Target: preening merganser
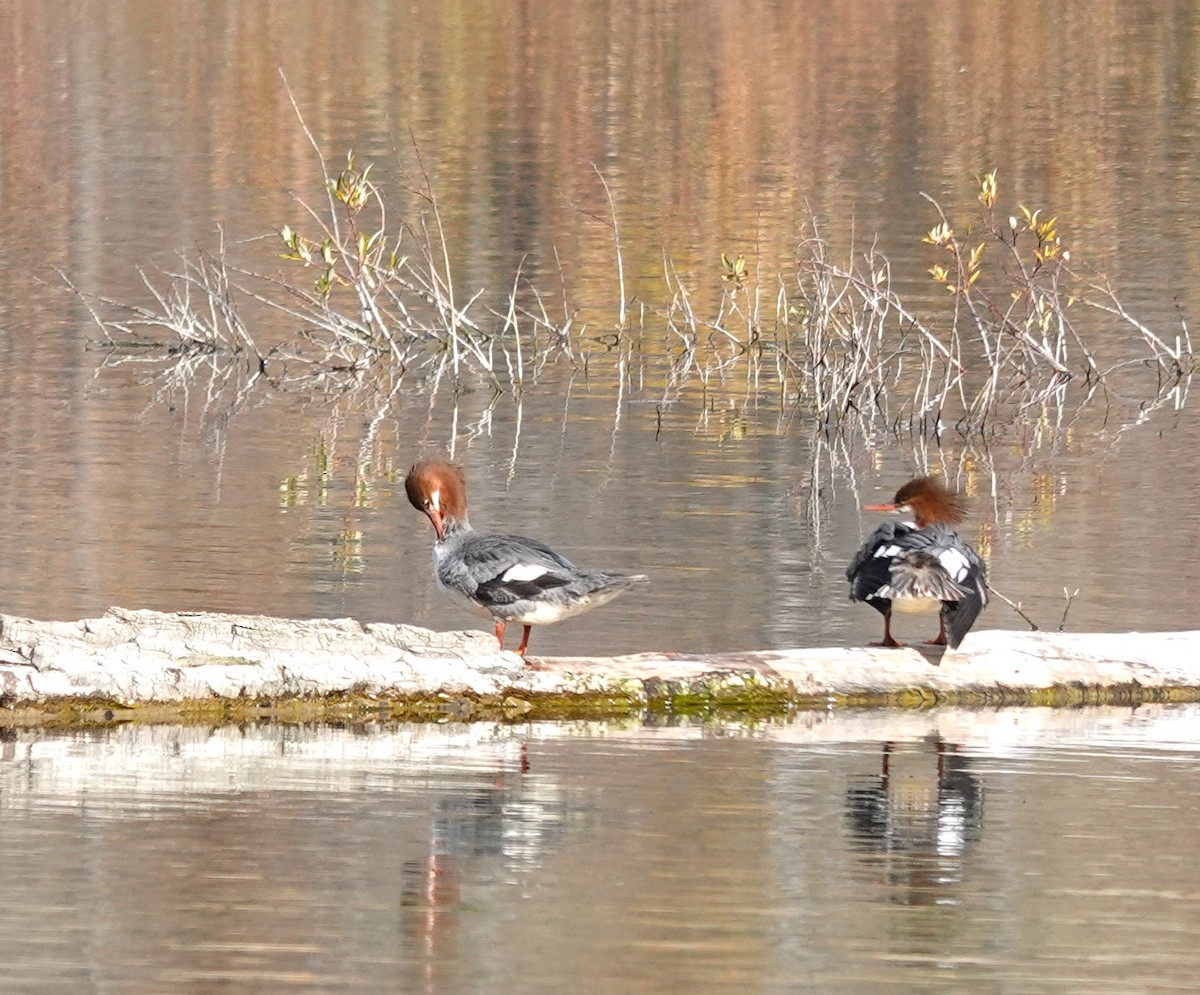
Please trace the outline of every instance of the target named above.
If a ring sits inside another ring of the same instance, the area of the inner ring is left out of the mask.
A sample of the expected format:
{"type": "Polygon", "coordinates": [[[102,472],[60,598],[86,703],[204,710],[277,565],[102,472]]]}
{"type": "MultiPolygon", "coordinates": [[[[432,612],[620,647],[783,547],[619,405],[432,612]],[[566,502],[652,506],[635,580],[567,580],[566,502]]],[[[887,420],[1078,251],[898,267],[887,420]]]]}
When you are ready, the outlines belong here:
{"type": "Polygon", "coordinates": [[[892,611],[913,612],[940,611],[938,637],[927,643],[957,648],[987,602],[985,565],[978,553],[951,528],[966,516],[965,500],[932,477],[918,477],[901,487],[891,504],[867,505],[865,510],[911,513],[916,522],[886,522],[877,528],[858,551],[848,569],[852,600],[866,602],[884,615],[884,638],[872,646],[901,647],[890,632],[892,611]]]}
{"type": "Polygon", "coordinates": [[[462,469],[446,460],[417,461],[406,477],[405,486],[410,503],[429,518],[435,530],[434,559],[436,583],[469,611],[494,620],[496,637],[503,649],[505,623],[518,622],[524,626],[523,638],[517,654],[526,655],[532,625],[554,623],[609,602],[633,584],[646,580],[646,576],[582,570],[537,540],[519,536],[475,532],[468,521],[466,483],[462,469]]]}

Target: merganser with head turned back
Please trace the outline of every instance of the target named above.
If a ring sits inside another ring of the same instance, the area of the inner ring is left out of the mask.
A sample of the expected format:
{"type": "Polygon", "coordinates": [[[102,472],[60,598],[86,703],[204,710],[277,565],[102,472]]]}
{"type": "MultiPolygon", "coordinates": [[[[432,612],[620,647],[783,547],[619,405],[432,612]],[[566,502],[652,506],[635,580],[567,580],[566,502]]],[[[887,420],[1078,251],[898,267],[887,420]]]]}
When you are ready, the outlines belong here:
{"type": "Polygon", "coordinates": [[[519,536],[475,532],[468,521],[465,477],[460,467],[444,460],[417,461],[408,474],[404,485],[411,504],[429,518],[436,532],[434,559],[436,581],[449,595],[473,613],[493,619],[496,636],[502,647],[507,622],[519,622],[525,627],[518,654],[526,655],[532,625],[553,623],[607,603],[633,584],[646,580],[646,576],[582,570],[537,540],[519,536]]]}
{"type": "Polygon", "coordinates": [[[966,513],[965,500],[932,477],[917,477],[900,488],[891,504],[867,505],[865,510],[912,513],[916,523],[886,522],[877,528],[858,551],[847,571],[852,600],[867,602],[884,616],[884,638],[873,646],[901,647],[890,632],[891,612],[940,611],[938,637],[927,643],[957,648],[987,602],[985,562],[951,527],[962,521],[966,513]]]}

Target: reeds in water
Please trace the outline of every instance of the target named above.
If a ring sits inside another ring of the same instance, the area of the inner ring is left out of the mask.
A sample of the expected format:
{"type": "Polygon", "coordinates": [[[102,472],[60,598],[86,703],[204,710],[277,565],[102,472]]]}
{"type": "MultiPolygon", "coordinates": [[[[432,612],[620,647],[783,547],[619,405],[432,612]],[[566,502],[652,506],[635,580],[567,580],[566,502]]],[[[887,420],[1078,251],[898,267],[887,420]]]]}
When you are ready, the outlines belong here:
{"type": "Polygon", "coordinates": [[[231,379],[221,364],[241,369],[231,393],[240,400],[261,379],[289,389],[338,388],[371,391],[390,398],[414,372],[423,384],[483,382],[498,392],[519,392],[553,362],[596,373],[598,360],[610,357],[622,397],[628,385],[666,406],[690,391],[708,392],[736,381],[740,389],[805,415],[824,431],[907,431],[936,436],[951,427],[969,437],[1077,388],[1085,398],[1131,368],[1154,371],[1146,403],[1182,402],[1196,362],[1186,323],[1173,335],[1155,331],[1127,311],[1106,279],[1075,268],[1056,219],[1026,208],[1001,218],[994,172],[979,181],[980,216],[961,232],[931,199],[936,222],[925,238],[935,259],[927,274],[946,295],[920,313],[895,291],[890,263],[874,242],[836,259],[815,218],[799,243],[793,272],[763,278],[741,258],[722,257],[717,305],[702,314],[695,285],[664,253],[661,288],[640,287],[636,302],[627,293],[618,211],[605,184],[616,267],[618,314],[601,333],[576,320],[584,308],[534,287],[519,270],[503,293],[458,287],[438,200],[423,168],[409,182],[425,209],[394,222],[373,172],[350,155],[336,175],[323,163],[324,196],[315,204],[297,200],[305,222],[277,229],[287,270],[273,276],[232,263],[225,252],[182,254],[178,269],[143,278],[150,299],[132,304],[81,292],[116,362],[157,360],[169,390],[181,390],[202,373],[209,378],[205,396],[226,396],[231,379]],[[1105,362],[1083,333],[1095,317],[1125,329],[1121,354],[1105,362]],[[295,333],[267,349],[255,341],[256,308],[281,318],[295,333]]]}

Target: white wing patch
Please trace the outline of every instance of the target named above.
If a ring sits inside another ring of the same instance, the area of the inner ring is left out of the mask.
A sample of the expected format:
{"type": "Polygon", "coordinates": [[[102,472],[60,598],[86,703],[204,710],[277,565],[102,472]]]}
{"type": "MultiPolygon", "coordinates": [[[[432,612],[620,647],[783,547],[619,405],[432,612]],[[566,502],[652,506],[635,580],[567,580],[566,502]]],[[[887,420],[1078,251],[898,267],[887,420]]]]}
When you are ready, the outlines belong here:
{"type": "Polygon", "coordinates": [[[517,564],[506,570],[501,579],[505,582],[526,582],[535,580],[547,573],[547,568],[534,564],[517,564]]]}
{"type": "Polygon", "coordinates": [[[970,565],[963,553],[956,549],[948,548],[939,551],[937,555],[939,561],[950,577],[957,583],[963,583],[968,576],[970,565]]]}
{"type": "Polygon", "coordinates": [[[894,544],[878,548],[874,553],[874,557],[894,557],[900,555],[902,549],[897,545],[894,544]]]}

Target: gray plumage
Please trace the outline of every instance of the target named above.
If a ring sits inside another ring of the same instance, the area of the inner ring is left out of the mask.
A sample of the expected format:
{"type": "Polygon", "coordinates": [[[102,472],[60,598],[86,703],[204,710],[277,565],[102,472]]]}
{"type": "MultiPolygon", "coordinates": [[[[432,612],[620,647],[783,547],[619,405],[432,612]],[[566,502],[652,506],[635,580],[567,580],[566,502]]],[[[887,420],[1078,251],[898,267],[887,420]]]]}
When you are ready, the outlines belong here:
{"type": "Polygon", "coordinates": [[[553,623],[604,604],[647,577],[581,569],[538,540],[520,536],[474,532],[468,520],[466,482],[461,466],[442,460],[424,460],[413,465],[404,483],[410,503],[429,518],[437,536],[433,549],[437,584],[468,610],[494,620],[496,637],[502,648],[506,623],[519,622],[525,627],[518,654],[526,654],[532,625],[553,623]]]}
{"type": "Polygon", "coordinates": [[[452,532],[435,545],[435,574],[438,584],[449,593],[472,603],[480,614],[507,621],[539,620],[543,622],[566,618],[607,602],[632,585],[647,579],[643,576],[580,569],[567,559],[535,539],[511,535],[484,533],[469,530],[452,532]],[[543,572],[534,576],[539,567],[543,572]]]}

